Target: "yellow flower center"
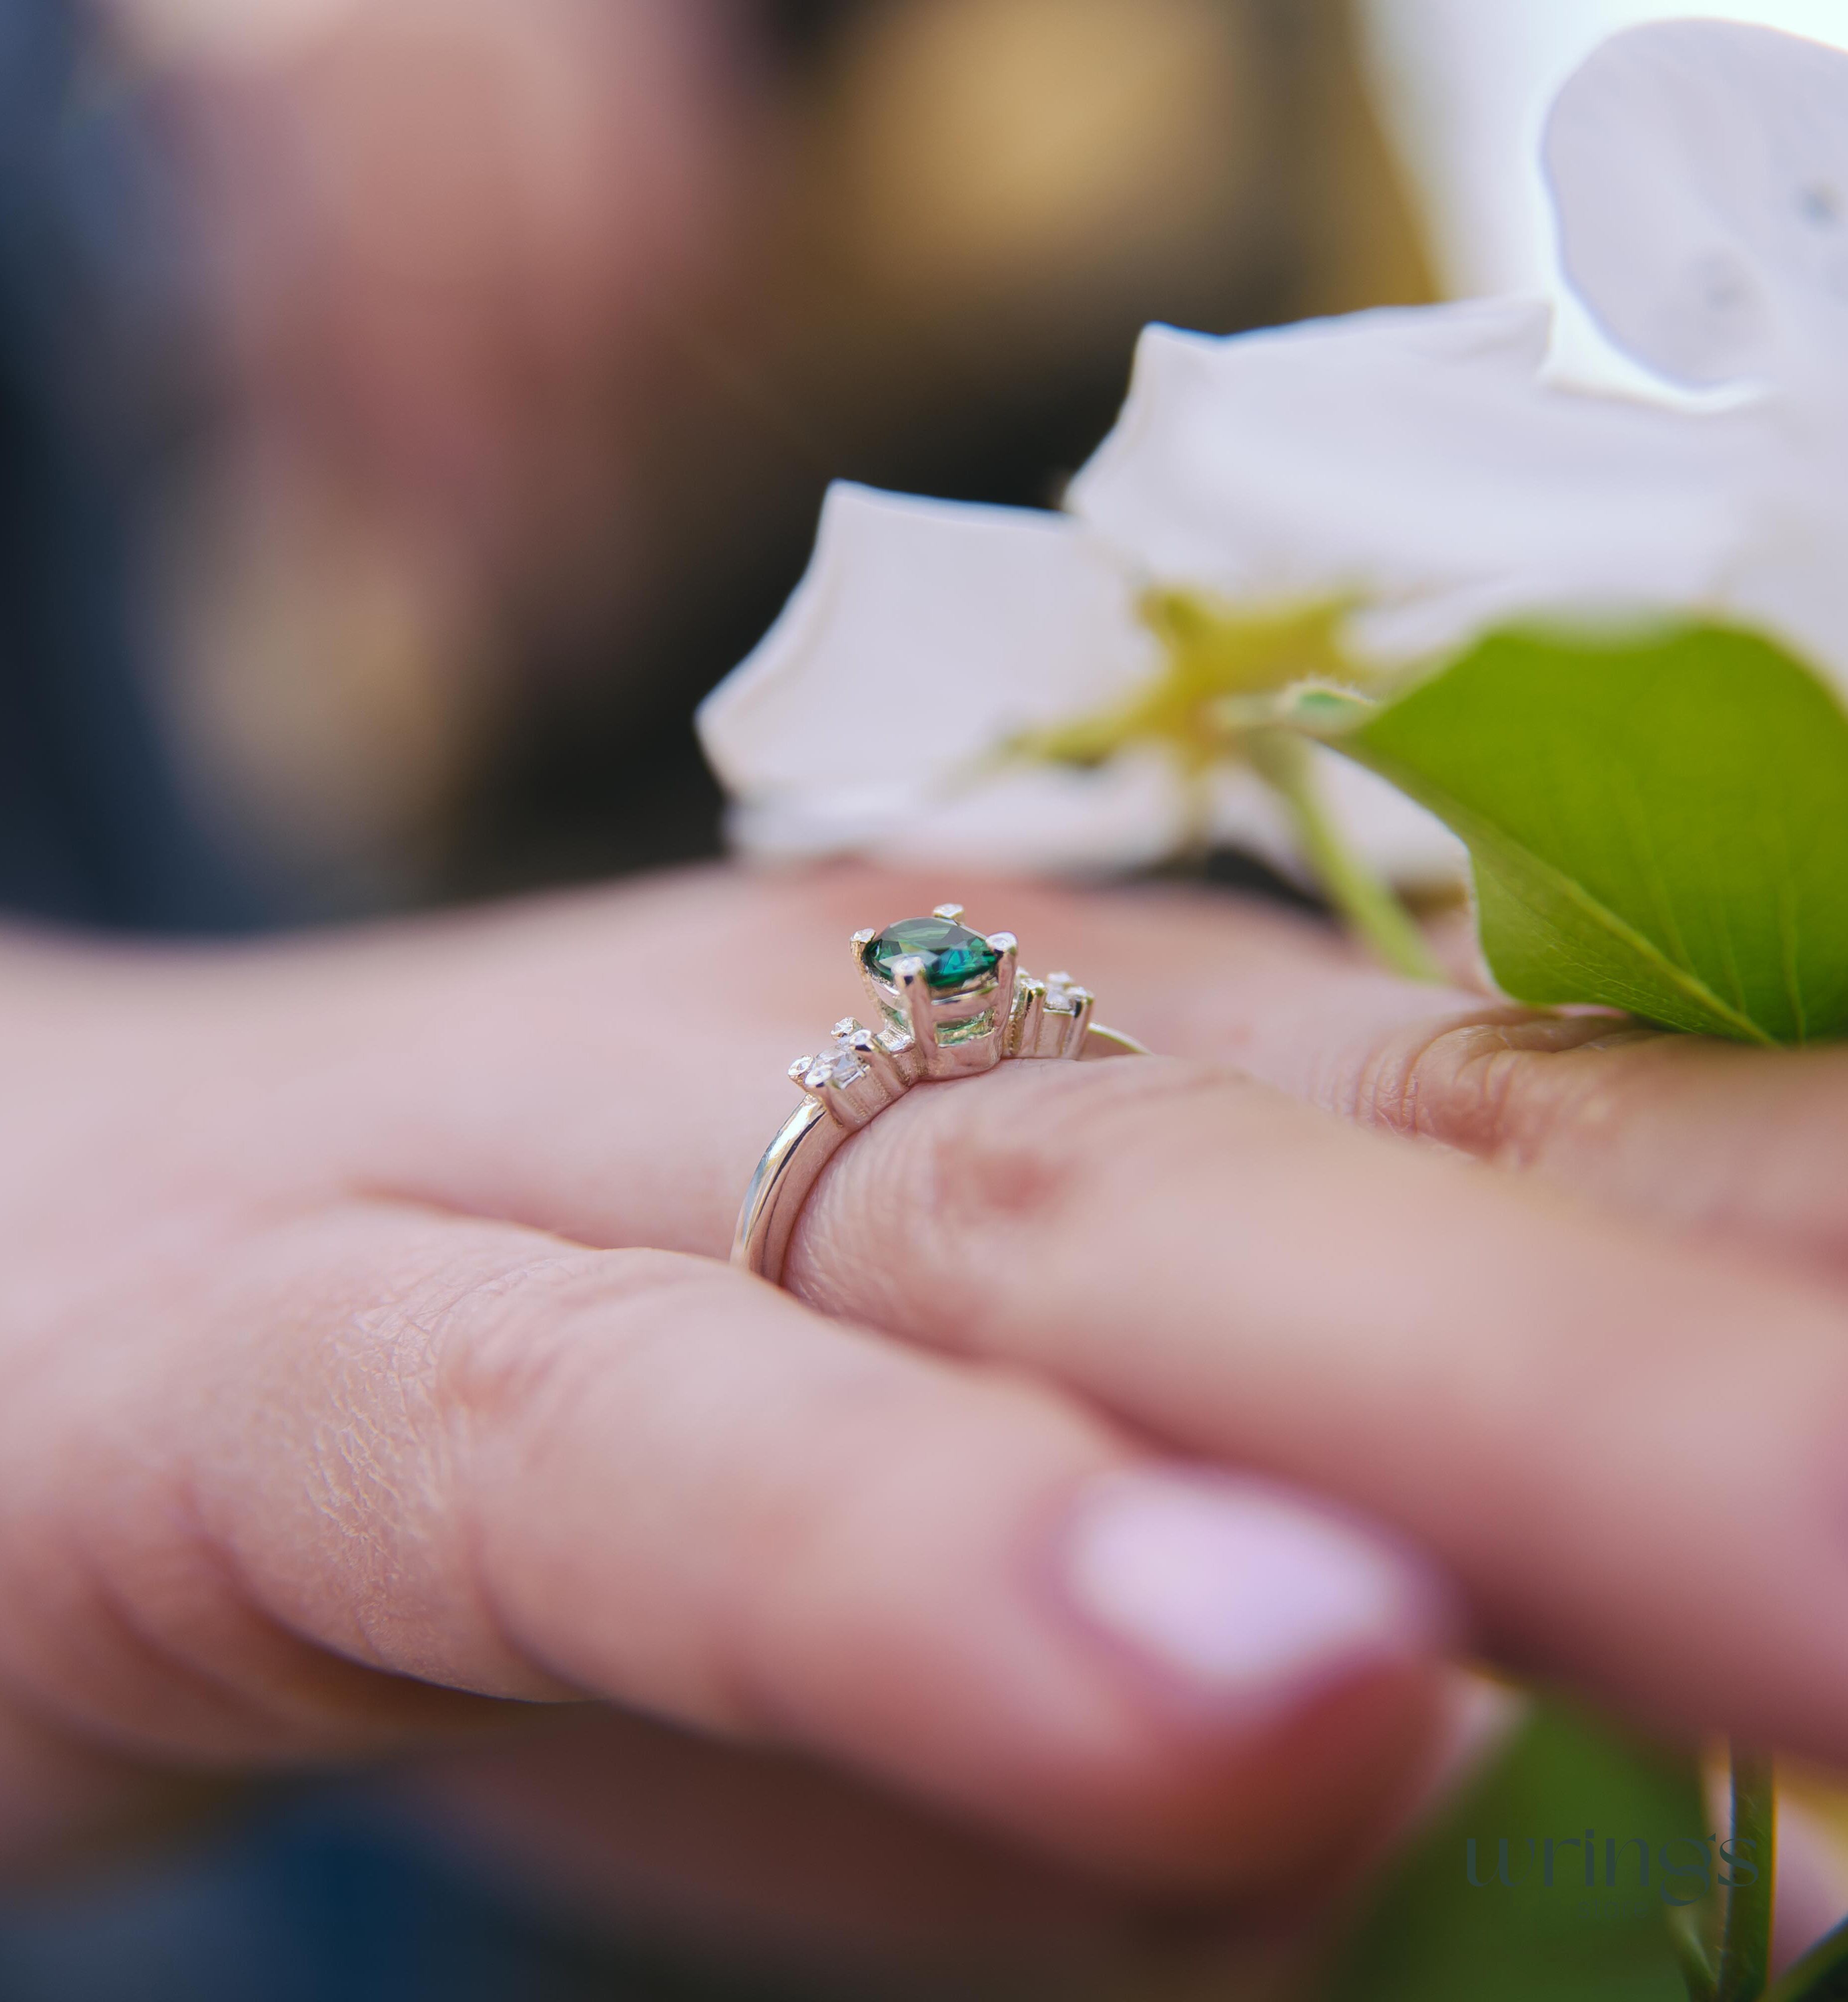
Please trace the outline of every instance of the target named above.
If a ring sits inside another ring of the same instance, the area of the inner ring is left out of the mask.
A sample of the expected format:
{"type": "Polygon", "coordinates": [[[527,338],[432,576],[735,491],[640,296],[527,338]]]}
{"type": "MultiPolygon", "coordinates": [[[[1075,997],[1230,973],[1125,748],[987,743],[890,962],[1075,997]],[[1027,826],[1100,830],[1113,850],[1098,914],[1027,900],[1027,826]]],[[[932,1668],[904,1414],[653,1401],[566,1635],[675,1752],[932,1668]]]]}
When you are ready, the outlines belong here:
{"type": "Polygon", "coordinates": [[[1240,611],[1183,591],[1154,591],[1144,596],[1139,613],[1163,645],[1164,665],[1142,689],[1108,709],[1016,738],[1006,748],[1009,757],[1093,768],[1131,746],[1153,745],[1166,750],[1184,775],[1195,778],[1219,763],[1243,755],[1250,731],[1266,727],[1270,699],[1305,681],[1359,685],[1371,678],[1348,654],[1339,636],[1351,607],[1339,600],[1240,611]]]}

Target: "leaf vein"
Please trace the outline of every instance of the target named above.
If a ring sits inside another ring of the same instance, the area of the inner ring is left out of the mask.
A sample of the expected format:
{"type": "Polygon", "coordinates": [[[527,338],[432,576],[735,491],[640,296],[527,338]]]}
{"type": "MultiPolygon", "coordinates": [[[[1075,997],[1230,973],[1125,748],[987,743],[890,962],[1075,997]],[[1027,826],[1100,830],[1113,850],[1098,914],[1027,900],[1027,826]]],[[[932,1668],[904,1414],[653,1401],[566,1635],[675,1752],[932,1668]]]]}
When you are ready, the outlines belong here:
{"type": "MultiPolygon", "coordinates": [[[[1749,1016],[1728,1003],[1689,968],[1679,964],[1648,936],[1574,879],[1517,838],[1420,773],[1414,794],[1460,833],[1464,825],[1493,828],[1498,839],[1563,898],[1645,963],[1681,994],[1747,1040],[1773,1048],[1777,1040],[1749,1016]]],[[[1396,761],[1381,760],[1382,766],[1396,761]]]]}

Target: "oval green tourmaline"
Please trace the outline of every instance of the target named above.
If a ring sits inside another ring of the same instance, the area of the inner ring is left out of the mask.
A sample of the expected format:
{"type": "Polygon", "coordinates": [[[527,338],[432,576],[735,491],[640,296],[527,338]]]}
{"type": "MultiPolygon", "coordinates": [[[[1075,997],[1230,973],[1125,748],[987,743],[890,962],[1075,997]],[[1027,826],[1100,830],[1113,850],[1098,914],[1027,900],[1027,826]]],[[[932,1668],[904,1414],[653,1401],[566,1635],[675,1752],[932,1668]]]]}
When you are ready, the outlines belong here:
{"type": "Polygon", "coordinates": [[[934,992],[957,991],[995,971],[1002,955],[982,936],[951,920],[930,916],[904,920],[885,928],[866,948],[864,962],[877,978],[891,985],[897,985],[892,968],[898,960],[911,955],[926,960],[926,982],[934,992]]]}

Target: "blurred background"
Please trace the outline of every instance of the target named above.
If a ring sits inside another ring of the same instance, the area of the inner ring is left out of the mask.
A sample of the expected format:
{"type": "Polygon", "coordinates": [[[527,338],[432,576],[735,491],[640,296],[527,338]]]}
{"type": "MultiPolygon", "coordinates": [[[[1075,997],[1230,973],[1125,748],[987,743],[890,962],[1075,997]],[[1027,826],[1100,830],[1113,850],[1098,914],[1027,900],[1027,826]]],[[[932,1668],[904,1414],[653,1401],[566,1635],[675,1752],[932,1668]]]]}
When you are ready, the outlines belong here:
{"type": "MultiPolygon", "coordinates": [[[[0,12],[0,226],[22,349],[9,369],[67,496],[64,565],[115,574],[113,630],[63,601],[32,615],[74,652],[120,652],[189,822],[166,875],[150,881],[144,828],[124,836],[125,880],[91,884],[88,916],[155,925],[322,918],[511,890],[712,852],[717,811],[688,727],[692,703],[752,645],[800,575],[830,476],[968,498],[1048,503],[1112,420],[1137,329],[1152,317],[1225,330],[1428,294],[1427,265],[1367,102],[1339,0],[9,0],[0,12]]],[[[71,909],[76,864],[10,899],[71,909]]],[[[122,675],[92,659],[79,671],[99,703],[119,709],[122,675]]]]}
{"type": "MultiPolygon", "coordinates": [[[[1601,32],[1648,14],[1715,11],[1841,35],[1841,2],[1657,8],[1623,0],[0,0],[0,907],[85,924],[192,933],[330,920],[594,877],[717,853],[718,803],[691,735],[693,704],[757,640],[803,570],[824,486],[834,476],[954,497],[1048,504],[1112,421],[1138,327],[1156,318],[1219,332],[1472,290],[1547,288],[1552,256],[1531,153],[1546,95],[1601,32]]],[[[546,1920],[364,1802],[334,1792],[288,1801],[108,1881],[26,1896],[0,1911],[0,2002],[307,2002],[758,1993],[546,1920]]]]}
{"type": "MultiPolygon", "coordinates": [[[[0,424],[6,427],[0,650],[0,902],[101,923],[191,929],[321,919],[518,890],[713,852],[717,806],[688,724],[694,701],[751,648],[800,576],[830,477],[963,498],[1049,504],[1112,420],[1137,330],[1150,319],[1221,331],[1446,294],[1551,288],[1553,253],[1533,145],[1552,89],[1604,32],[1654,13],[1728,12],[1848,40],[1842,0],[6,0],[0,8],[0,424]]],[[[1576,316],[1565,344],[1593,372],[1624,372],[1576,316]]]]}

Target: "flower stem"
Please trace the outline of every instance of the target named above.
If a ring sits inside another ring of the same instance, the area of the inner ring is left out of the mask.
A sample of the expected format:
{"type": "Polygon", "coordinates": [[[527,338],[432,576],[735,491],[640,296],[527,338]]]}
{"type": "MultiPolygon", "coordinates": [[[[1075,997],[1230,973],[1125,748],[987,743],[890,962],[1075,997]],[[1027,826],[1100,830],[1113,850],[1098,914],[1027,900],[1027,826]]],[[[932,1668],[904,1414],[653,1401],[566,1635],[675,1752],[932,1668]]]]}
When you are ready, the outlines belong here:
{"type": "MultiPolygon", "coordinates": [[[[1768,1985],[1775,1879],[1775,1798],[1772,1759],[1767,1755],[1745,1751],[1730,1746],[1731,1854],[1755,1873],[1749,1882],[1735,1882],[1728,1892],[1716,1990],[1716,2002],[1759,2002],[1768,1985]]],[[[1732,1865],[1736,1879],[1740,1862],[1732,1865]]]]}
{"type": "Polygon", "coordinates": [[[1253,766],[1278,795],[1290,815],[1302,851],[1328,899],[1348,925],[1389,968],[1411,979],[1441,985],[1445,977],[1413,918],[1396,895],[1354,851],[1327,807],[1314,770],[1311,747],[1304,739],[1284,731],[1268,730],[1253,733],[1248,748],[1253,766]]]}

